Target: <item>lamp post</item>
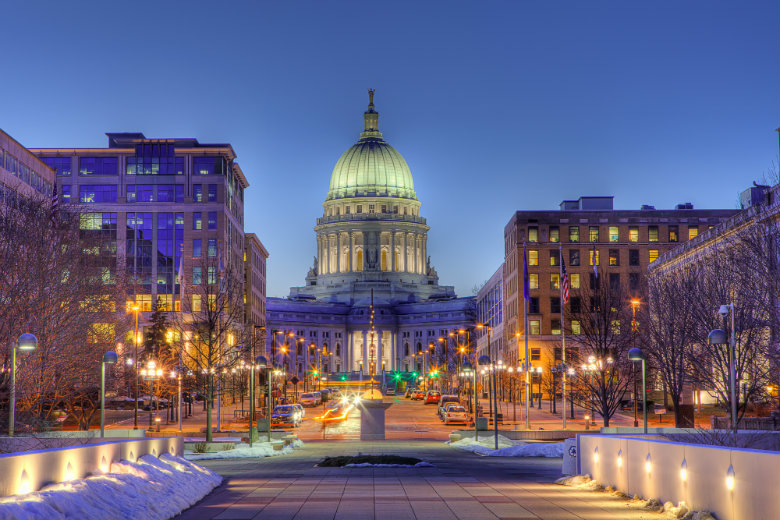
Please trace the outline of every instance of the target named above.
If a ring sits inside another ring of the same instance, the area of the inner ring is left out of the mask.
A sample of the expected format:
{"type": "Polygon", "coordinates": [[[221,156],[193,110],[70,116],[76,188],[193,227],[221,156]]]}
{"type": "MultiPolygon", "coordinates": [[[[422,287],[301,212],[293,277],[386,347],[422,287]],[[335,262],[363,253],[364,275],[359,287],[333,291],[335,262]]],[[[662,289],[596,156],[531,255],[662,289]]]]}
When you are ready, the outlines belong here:
{"type": "Polygon", "coordinates": [[[17,349],[23,352],[31,351],[37,348],[38,342],[37,338],[33,334],[25,333],[20,336],[16,342],[11,345],[12,354],[11,367],[11,384],[9,410],[9,437],[13,437],[14,433],[16,392],[15,393],[16,374],[16,351],[17,349]]]}
{"type": "Polygon", "coordinates": [[[641,361],[642,379],[643,418],[644,420],[644,434],[648,434],[648,416],[646,394],[646,359],[643,351],[639,348],[633,348],[629,350],[629,359],[633,362],[637,362],[641,361]]]}
{"type": "Polygon", "coordinates": [[[490,370],[488,377],[492,376],[493,409],[494,411],[494,431],[495,449],[498,450],[498,429],[496,390],[496,371],[492,365],[491,360],[489,356],[484,355],[479,357],[479,364],[482,365],[488,366],[490,370]]]}
{"type": "Polygon", "coordinates": [[[542,379],[543,367],[539,366],[540,367],[536,367],[536,373],[538,374],[539,382],[539,395],[538,404],[537,408],[541,410],[542,402],[541,404],[542,398],[542,379]]]}
{"type": "Polygon", "coordinates": [[[115,364],[118,359],[117,353],[113,351],[107,351],[104,355],[101,364],[101,383],[100,394],[101,402],[100,406],[101,410],[100,419],[100,437],[104,439],[105,409],[105,368],[106,364],[115,364]]]}
{"type": "Polygon", "coordinates": [[[147,362],[147,367],[140,371],[145,380],[150,381],[150,398],[149,431],[153,431],[153,423],[156,418],[156,413],[154,405],[155,398],[154,391],[154,381],[163,375],[163,370],[156,367],[156,363],[153,359],[147,362]]]}
{"type": "Polygon", "coordinates": [[[462,364],[461,372],[464,376],[469,377],[473,377],[472,382],[473,388],[474,406],[473,411],[474,419],[475,437],[475,441],[478,441],[477,411],[477,399],[476,376],[476,368],[471,365],[468,361],[467,361],[462,364]]]}
{"type": "Polygon", "coordinates": [[[708,344],[713,345],[718,345],[729,344],[729,392],[731,404],[730,408],[731,420],[733,434],[736,435],[738,426],[737,419],[736,392],[735,355],[735,320],[734,303],[725,305],[721,305],[718,312],[721,317],[725,319],[731,311],[731,331],[730,342],[727,333],[721,329],[716,329],[710,332],[708,336],[708,344]]]}
{"type": "MultiPolygon", "coordinates": [[[[641,303],[639,299],[633,297],[630,302],[632,309],[632,332],[636,333],[638,329],[638,324],[636,320],[636,309],[641,303]]],[[[633,364],[632,366],[632,370],[634,389],[634,427],[638,427],[637,410],[637,395],[636,380],[636,376],[633,370],[633,364]]]]}
{"type": "Polygon", "coordinates": [[[139,376],[138,371],[138,345],[139,341],[138,334],[139,318],[140,306],[136,304],[132,308],[132,310],[135,314],[134,343],[134,360],[135,364],[134,371],[134,398],[135,402],[134,407],[134,429],[138,429],[138,400],[139,384],[138,380],[139,376]]]}

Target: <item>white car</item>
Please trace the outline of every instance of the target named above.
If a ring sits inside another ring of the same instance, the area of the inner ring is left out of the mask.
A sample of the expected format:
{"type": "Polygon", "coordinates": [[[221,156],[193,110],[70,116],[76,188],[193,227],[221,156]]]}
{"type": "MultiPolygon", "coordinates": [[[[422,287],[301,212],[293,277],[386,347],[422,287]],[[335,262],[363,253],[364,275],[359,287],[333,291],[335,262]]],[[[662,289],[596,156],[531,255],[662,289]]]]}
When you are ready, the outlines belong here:
{"type": "Polygon", "coordinates": [[[318,392],[315,393],[314,392],[310,393],[302,393],[299,399],[299,403],[304,407],[312,406],[311,407],[316,406],[321,403],[321,394],[318,392]]]}
{"type": "Polygon", "coordinates": [[[444,424],[461,423],[468,424],[468,415],[464,407],[460,405],[450,405],[446,410],[444,418],[444,424]]]}

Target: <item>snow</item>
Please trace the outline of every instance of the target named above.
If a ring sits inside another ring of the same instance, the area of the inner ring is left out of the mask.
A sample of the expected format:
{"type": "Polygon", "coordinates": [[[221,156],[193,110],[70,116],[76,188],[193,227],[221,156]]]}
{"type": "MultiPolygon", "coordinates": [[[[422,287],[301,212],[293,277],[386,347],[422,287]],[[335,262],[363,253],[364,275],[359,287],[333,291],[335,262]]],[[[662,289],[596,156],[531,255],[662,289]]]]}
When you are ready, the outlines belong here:
{"type": "Polygon", "coordinates": [[[274,451],[272,445],[266,442],[255,442],[251,448],[248,443],[237,443],[234,449],[215,452],[198,453],[185,449],[184,456],[189,460],[224,459],[249,458],[258,458],[289,454],[293,452],[294,448],[302,447],[304,443],[296,438],[291,445],[284,446],[281,451],[274,451]]]}
{"type": "MultiPolygon", "coordinates": [[[[220,442],[241,442],[243,438],[239,437],[213,437],[213,442],[217,443],[220,442]]],[[[184,437],[183,442],[189,443],[196,442],[206,442],[206,437],[184,437]]]]}
{"type": "Polygon", "coordinates": [[[158,458],[148,454],[134,462],[124,461],[112,463],[108,473],[81,479],[49,485],[36,492],[0,498],[0,519],[19,520],[48,520],[82,518],[145,519],[167,519],[192,506],[222,482],[222,478],[214,472],[176,456],[165,454],[158,458]]]}
{"type": "Polygon", "coordinates": [[[403,468],[426,467],[434,467],[432,463],[422,461],[413,465],[395,464],[377,464],[365,463],[347,464],[342,467],[357,468],[377,467],[386,468],[403,468]]]}
{"type": "Polygon", "coordinates": [[[466,438],[453,442],[447,441],[453,447],[486,456],[513,457],[535,457],[558,458],[563,457],[564,443],[560,442],[551,443],[547,442],[534,442],[514,441],[502,435],[498,436],[499,444],[498,442],[499,449],[495,450],[495,440],[493,435],[487,436],[480,436],[478,442],[475,442],[473,438],[466,438]]]}

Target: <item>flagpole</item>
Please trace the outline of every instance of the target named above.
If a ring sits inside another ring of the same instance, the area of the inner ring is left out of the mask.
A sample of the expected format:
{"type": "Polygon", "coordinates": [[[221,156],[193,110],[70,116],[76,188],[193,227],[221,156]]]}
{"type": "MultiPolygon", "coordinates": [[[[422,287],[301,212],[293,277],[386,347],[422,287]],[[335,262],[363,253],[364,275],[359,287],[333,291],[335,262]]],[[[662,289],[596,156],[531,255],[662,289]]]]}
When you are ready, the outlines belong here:
{"type": "Polygon", "coordinates": [[[183,430],[182,425],[182,398],[183,394],[182,389],[182,385],[184,373],[183,360],[184,336],[183,302],[184,283],[183,282],[184,278],[183,267],[183,243],[180,253],[179,275],[178,279],[180,302],[180,343],[178,381],[178,430],[180,434],[183,430]]]}
{"type": "MultiPolygon", "coordinates": [[[[560,272],[560,281],[559,279],[561,295],[560,298],[561,303],[560,308],[561,328],[562,350],[562,406],[561,404],[562,426],[563,430],[566,430],[567,426],[566,415],[566,377],[567,373],[566,360],[565,331],[564,314],[564,306],[565,304],[563,290],[564,292],[564,260],[562,250],[562,246],[559,242],[560,272]]],[[[552,399],[555,399],[554,394],[552,399]]]]}
{"type": "Polygon", "coordinates": [[[524,303],[523,307],[524,319],[524,339],[525,347],[524,351],[525,359],[524,363],[526,387],[525,390],[526,397],[525,406],[525,428],[530,430],[530,414],[529,410],[530,392],[530,364],[529,357],[528,334],[528,312],[527,314],[529,292],[530,290],[529,284],[528,267],[526,244],[524,241],[524,274],[523,278],[524,290],[524,303]]]}

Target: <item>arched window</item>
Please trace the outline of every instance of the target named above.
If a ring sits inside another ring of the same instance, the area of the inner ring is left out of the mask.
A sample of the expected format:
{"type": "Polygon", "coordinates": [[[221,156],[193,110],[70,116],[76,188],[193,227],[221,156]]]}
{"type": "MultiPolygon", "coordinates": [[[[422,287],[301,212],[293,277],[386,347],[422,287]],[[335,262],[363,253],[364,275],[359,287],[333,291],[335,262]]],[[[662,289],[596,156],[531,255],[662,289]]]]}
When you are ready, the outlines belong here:
{"type": "Polygon", "coordinates": [[[422,352],[422,345],[419,341],[417,344],[417,352],[418,354],[422,352]]]}
{"type": "Polygon", "coordinates": [[[356,259],[356,263],[355,268],[354,270],[359,272],[363,270],[363,254],[362,250],[357,251],[356,259]]]}
{"type": "Polygon", "coordinates": [[[387,252],[386,250],[382,250],[381,257],[381,270],[383,271],[387,271],[388,269],[388,259],[387,252]]]}

